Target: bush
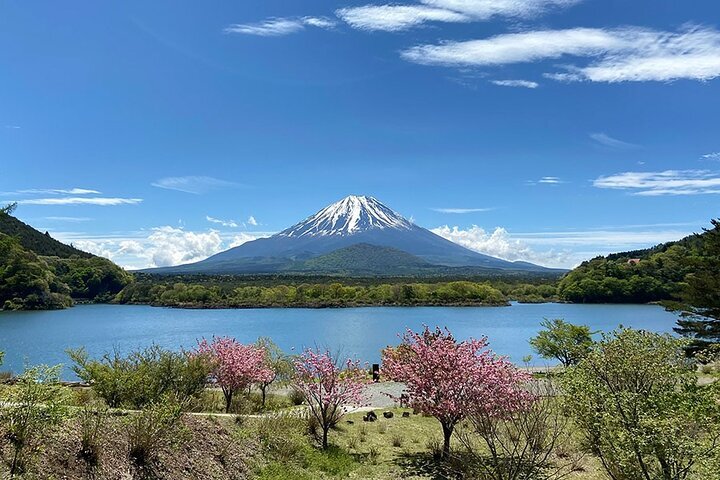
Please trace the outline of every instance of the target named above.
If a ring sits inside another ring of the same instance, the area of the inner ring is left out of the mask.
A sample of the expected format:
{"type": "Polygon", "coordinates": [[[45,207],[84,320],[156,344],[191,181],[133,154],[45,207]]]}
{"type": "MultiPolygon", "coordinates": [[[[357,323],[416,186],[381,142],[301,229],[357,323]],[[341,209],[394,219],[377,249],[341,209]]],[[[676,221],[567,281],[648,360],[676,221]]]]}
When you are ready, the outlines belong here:
{"type": "Polygon", "coordinates": [[[555,398],[554,392],[544,392],[547,396],[536,398],[521,409],[507,414],[489,414],[485,411],[475,411],[469,415],[469,420],[458,433],[458,438],[474,461],[467,465],[477,478],[492,480],[546,480],[563,478],[575,470],[579,457],[572,455],[558,452],[558,446],[572,444],[571,432],[568,419],[562,414],[555,398]]]}
{"type": "Polygon", "coordinates": [[[301,405],[305,402],[306,398],[304,393],[298,389],[293,387],[289,390],[288,397],[292,405],[296,406],[301,405]]]}
{"type": "Polygon", "coordinates": [[[0,422],[4,427],[5,437],[10,444],[10,457],[4,459],[9,468],[10,477],[28,472],[34,455],[41,446],[42,440],[48,430],[60,423],[65,416],[64,393],[58,379],[60,367],[37,366],[28,369],[19,377],[16,386],[5,391],[2,400],[5,404],[0,411],[0,422]]]}
{"type": "Polygon", "coordinates": [[[681,480],[695,474],[705,461],[717,454],[720,437],[720,405],[717,401],[720,388],[717,382],[706,386],[698,386],[694,365],[685,357],[683,348],[687,343],[670,336],[623,328],[605,336],[588,356],[575,367],[569,369],[563,379],[566,406],[584,435],[588,449],[598,456],[608,475],[613,479],[681,480]]]}
{"type": "Polygon", "coordinates": [[[107,354],[100,360],[91,360],[84,349],[69,350],[68,354],[75,364],[73,371],[83,380],[92,384],[94,391],[112,408],[122,407],[139,408],[161,401],[164,396],[171,394],[183,402],[192,397],[197,397],[204,389],[211,366],[207,358],[200,356],[192,356],[185,352],[176,352],[164,349],[156,344],[145,349],[132,352],[125,356],[116,351],[111,355],[107,354]]]}
{"type": "Polygon", "coordinates": [[[177,400],[167,396],[161,401],[149,405],[139,413],[130,416],[127,421],[126,426],[128,437],[128,457],[135,467],[142,469],[146,468],[157,462],[160,451],[172,445],[173,435],[179,430],[179,420],[182,414],[182,406],[177,400]]]}
{"type": "Polygon", "coordinates": [[[102,446],[100,438],[107,425],[108,410],[106,405],[97,401],[89,401],[82,406],[78,414],[78,421],[80,426],[81,438],[81,445],[77,456],[82,459],[91,467],[96,467],[100,462],[102,451],[102,446]]]}

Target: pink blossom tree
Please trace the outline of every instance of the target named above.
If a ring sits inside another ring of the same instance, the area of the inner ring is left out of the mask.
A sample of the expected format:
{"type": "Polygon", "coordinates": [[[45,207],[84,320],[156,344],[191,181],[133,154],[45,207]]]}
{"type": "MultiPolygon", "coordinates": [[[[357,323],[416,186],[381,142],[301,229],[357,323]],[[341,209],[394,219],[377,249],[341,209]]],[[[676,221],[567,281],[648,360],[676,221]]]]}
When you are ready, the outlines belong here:
{"type": "Polygon", "coordinates": [[[326,449],[328,445],[328,430],[337,424],[345,413],[347,406],[358,406],[362,403],[364,386],[367,382],[367,373],[360,366],[359,362],[349,359],[343,365],[339,365],[335,358],[328,352],[310,349],[306,349],[295,361],[296,376],[294,382],[296,388],[304,394],[308,403],[311,415],[317,420],[322,432],[322,448],[326,449]]]}
{"type": "Polygon", "coordinates": [[[447,329],[436,328],[433,332],[426,325],[420,334],[408,329],[399,346],[385,349],[382,356],[382,373],[393,380],[405,383],[410,406],[437,418],[441,424],[443,432],[443,457],[448,457],[450,450],[450,440],[455,427],[463,418],[473,412],[480,411],[490,415],[506,415],[524,405],[532,396],[520,387],[530,376],[518,370],[505,358],[496,356],[489,348],[486,337],[458,342],[447,329]]]}
{"type": "Polygon", "coordinates": [[[229,337],[214,337],[211,343],[204,338],[197,344],[196,355],[207,355],[213,363],[213,368],[211,375],[221,388],[225,399],[225,411],[229,412],[234,394],[254,383],[267,381],[275,374],[265,365],[266,352],[263,348],[253,345],[244,345],[229,337]]]}

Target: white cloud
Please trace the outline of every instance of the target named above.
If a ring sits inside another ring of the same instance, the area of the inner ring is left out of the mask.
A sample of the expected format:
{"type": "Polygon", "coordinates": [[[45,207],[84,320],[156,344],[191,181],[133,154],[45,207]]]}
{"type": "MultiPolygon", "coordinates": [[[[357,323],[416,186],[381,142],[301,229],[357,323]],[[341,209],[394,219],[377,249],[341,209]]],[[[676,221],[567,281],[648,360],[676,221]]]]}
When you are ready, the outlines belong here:
{"type": "Polygon", "coordinates": [[[499,227],[495,228],[493,232],[488,232],[482,228],[475,225],[463,230],[456,226],[452,227],[446,225],[432,229],[432,232],[453,242],[475,251],[510,261],[526,261],[546,266],[563,266],[567,264],[570,256],[570,251],[563,251],[559,252],[552,250],[541,252],[534,251],[526,244],[521,241],[512,238],[505,228],[499,227]]]}
{"type": "Polygon", "coordinates": [[[46,220],[61,222],[69,222],[74,223],[90,221],[94,219],[87,217],[80,217],[60,216],[48,216],[43,218],[46,220]]]}
{"type": "Polygon", "coordinates": [[[315,17],[307,16],[296,18],[272,18],[259,23],[247,24],[232,24],[224,29],[224,33],[233,33],[260,36],[282,36],[298,32],[303,30],[308,26],[319,28],[328,29],[335,27],[336,22],[326,17],[315,17]]]}
{"type": "Polygon", "coordinates": [[[227,247],[232,248],[257,239],[260,238],[265,238],[270,235],[263,234],[257,235],[259,234],[252,234],[244,232],[234,236],[227,247]]]}
{"type": "Polygon", "coordinates": [[[134,198],[99,197],[98,197],[59,197],[55,198],[42,198],[19,200],[17,202],[18,204],[33,205],[87,205],[110,206],[125,204],[137,204],[143,201],[142,199],[134,198]]]}
{"type": "Polygon", "coordinates": [[[534,89],[540,85],[538,83],[533,81],[519,80],[494,80],[490,82],[499,86],[512,87],[516,87],[534,89]]]}
{"type": "Polygon", "coordinates": [[[530,185],[544,184],[547,185],[557,185],[565,182],[558,177],[554,176],[545,176],[535,181],[528,181],[527,184],[530,185]]]}
{"type": "Polygon", "coordinates": [[[461,13],[443,9],[419,5],[410,6],[406,5],[368,5],[359,7],[339,9],[335,13],[353,28],[371,31],[377,30],[386,31],[402,31],[429,21],[450,22],[471,22],[471,17],[461,13]]]}
{"type": "Polygon", "coordinates": [[[239,184],[232,182],[207,176],[183,176],[179,177],[163,177],[150,185],[160,188],[194,194],[201,194],[210,191],[222,188],[231,188],[240,186],[239,184]]]}
{"type": "Polygon", "coordinates": [[[256,226],[258,225],[258,223],[254,216],[251,215],[248,219],[247,222],[249,225],[256,226]]]}
{"type": "Polygon", "coordinates": [[[236,228],[240,226],[238,223],[233,220],[224,220],[216,218],[206,215],[206,220],[212,223],[214,223],[222,225],[222,226],[236,228]]]}
{"type": "Polygon", "coordinates": [[[21,129],[21,127],[17,125],[4,125],[4,128],[7,129],[14,130],[21,129]]]}
{"type": "Polygon", "coordinates": [[[713,152],[711,153],[705,154],[700,157],[703,159],[716,160],[720,160],[720,152],[713,152]]]}
{"type": "Polygon", "coordinates": [[[100,191],[92,189],[76,188],[70,189],[25,189],[8,192],[0,192],[1,195],[64,195],[80,195],[101,194],[100,191]]]}
{"type": "Polygon", "coordinates": [[[199,261],[227,249],[255,239],[270,236],[271,232],[224,232],[216,230],[198,231],[190,231],[183,228],[168,226],[161,226],[146,231],[100,235],[71,232],[54,232],[54,236],[64,242],[71,243],[78,248],[110,259],[127,269],[136,269],[175,265],[199,261]]]}
{"type": "Polygon", "coordinates": [[[720,31],[707,27],[688,27],[676,32],[659,31],[640,27],[626,27],[615,29],[577,28],[562,30],[549,30],[504,34],[484,39],[456,42],[445,42],[434,45],[418,45],[400,53],[404,59],[418,64],[462,67],[475,66],[497,66],[559,59],[563,57],[583,57],[590,60],[586,65],[566,65],[563,72],[552,72],[544,74],[548,78],[564,81],[620,82],[627,81],[670,81],[680,79],[709,80],[720,76],[720,31]]]}
{"type": "Polygon", "coordinates": [[[599,131],[598,133],[592,133],[589,135],[591,139],[604,146],[617,149],[628,149],[637,148],[637,145],[619,140],[599,131]]]}
{"type": "Polygon", "coordinates": [[[598,188],[631,190],[633,195],[646,196],[679,195],[720,194],[720,174],[704,170],[667,170],[660,172],[626,172],[599,177],[593,181],[593,185],[598,188]]]}
{"type": "Polygon", "coordinates": [[[577,3],[581,0],[420,0],[420,3],[401,4],[368,5],[357,7],[343,8],[336,11],[336,15],[354,28],[369,31],[401,31],[430,22],[450,22],[457,23],[488,20],[494,17],[530,18],[541,14],[554,7],[566,7],[577,3]]]}
{"type": "Polygon", "coordinates": [[[487,212],[493,210],[493,208],[432,208],[431,210],[442,213],[464,214],[468,213],[483,212],[487,212]]]}
{"type": "Polygon", "coordinates": [[[694,232],[691,228],[681,229],[670,229],[661,227],[695,226],[698,231],[702,222],[685,222],[668,224],[606,226],[599,229],[547,231],[537,232],[517,232],[509,233],[505,228],[497,227],[491,232],[474,225],[466,229],[456,227],[443,226],[432,229],[434,233],[472,250],[512,261],[522,260],[550,267],[571,268],[588,259],[600,255],[649,247],[660,243],[677,240],[694,232]]]}

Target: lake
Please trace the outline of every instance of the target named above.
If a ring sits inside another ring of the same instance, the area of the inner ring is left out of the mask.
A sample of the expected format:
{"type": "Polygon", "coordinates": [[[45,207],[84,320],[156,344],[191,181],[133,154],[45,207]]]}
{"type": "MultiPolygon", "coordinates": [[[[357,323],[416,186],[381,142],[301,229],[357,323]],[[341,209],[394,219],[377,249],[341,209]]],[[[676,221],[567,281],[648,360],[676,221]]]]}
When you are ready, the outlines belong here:
{"type": "MultiPolygon", "coordinates": [[[[671,332],[677,316],[658,306],[644,305],[514,304],[508,307],[375,307],[336,309],[237,309],[189,310],[142,306],[114,305],[82,305],[60,311],[0,312],[0,350],[7,352],[0,370],[18,372],[27,364],[68,364],[65,349],[84,346],[92,356],[99,356],[116,348],[123,352],[155,343],[170,348],[192,348],[201,337],[232,336],[245,343],[255,341],[258,336],[269,336],[286,352],[297,351],[306,346],[325,346],[368,362],[378,362],[382,347],[399,343],[397,335],[407,328],[418,330],[424,324],[446,326],[459,338],[487,336],[492,349],[519,364],[523,356],[532,353],[527,341],[538,332],[542,318],[563,318],[570,322],[589,325],[593,330],[609,331],[621,325],[661,332],[671,332]]],[[[535,356],[532,365],[553,364],[535,356]]],[[[68,380],[75,377],[66,366],[63,376],[68,380]]]]}

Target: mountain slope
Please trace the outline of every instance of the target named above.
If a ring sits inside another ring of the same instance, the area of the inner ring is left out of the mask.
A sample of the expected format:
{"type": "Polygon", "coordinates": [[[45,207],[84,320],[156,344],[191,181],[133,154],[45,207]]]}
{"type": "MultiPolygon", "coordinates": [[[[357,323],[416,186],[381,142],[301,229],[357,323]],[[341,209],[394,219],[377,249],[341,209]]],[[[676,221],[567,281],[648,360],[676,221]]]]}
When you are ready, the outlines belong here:
{"type": "MultiPolygon", "coordinates": [[[[399,250],[433,265],[445,267],[477,267],[490,269],[535,272],[548,270],[542,267],[522,262],[516,263],[503,260],[469,250],[412,223],[372,197],[360,196],[349,196],[323,209],[306,219],[271,237],[255,240],[230,249],[193,264],[147,270],[154,273],[257,273],[292,269],[297,263],[357,244],[366,244],[399,250]]],[[[385,273],[389,275],[395,275],[389,266],[385,273]]]]}
{"type": "Polygon", "coordinates": [[[9,214],[0,212],[0,232],[17,239],[20,244],[24,249],[29,250],[41,256],[54,256],[62,258],[67,258],[75,256],[82,258],[92,258],[93,255],[62,243],[52,238],[47,232],[44,234],[9,214]]]}
{"type": "Polygon", "coordinates": [[[5,212],[0,211],[0,309],[49,309],[62,308],[72,305],[74,298],[99,302],[110,300],[133,279],[129,274],[109,260],[79,250],[53,239],[47,234],[43,234],[5,212]]]}
{"type": "Polygon", "coordinates": [[[389,271],[412,274],[433,270],[435,266],[417,257],[396,249],[362,243],[339,249],[305,261],[291,267],[292,271],[307,271],[326,274],[350,272],[357,274],[379,275],[389,271]]]}

